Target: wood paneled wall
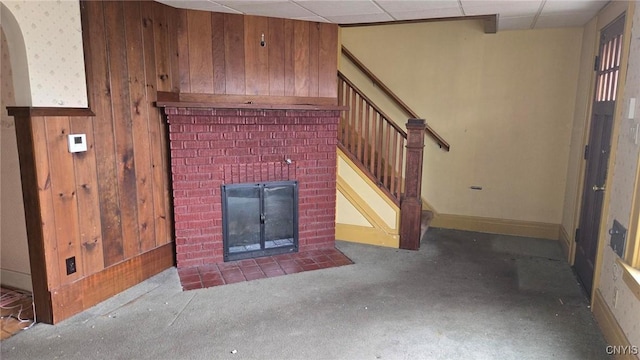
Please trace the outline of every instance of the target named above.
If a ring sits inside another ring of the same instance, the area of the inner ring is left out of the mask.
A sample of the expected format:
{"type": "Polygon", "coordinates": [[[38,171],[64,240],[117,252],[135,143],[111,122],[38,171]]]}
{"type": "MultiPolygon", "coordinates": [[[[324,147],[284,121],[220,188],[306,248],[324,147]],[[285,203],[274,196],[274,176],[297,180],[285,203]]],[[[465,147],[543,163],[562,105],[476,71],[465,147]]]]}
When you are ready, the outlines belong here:
{"type": "Polygon", "coordinates": [[[187,10],[179,10],[178,35],[179,51],[180,91],[184,93],[273,96],[318,97],[337,98],[337,75],[338,28],[336,24],[317,23],[285,19],[187,10]],[[263,35],[265,43],[261,46],[263,35]]]}
{"type": "Polygon", "coordinates": [[[172,207],[166,123],[155,103],[159,92],[223,97],[257,96],[260,102],[313,103],[312,99],[337,100],[337,26],[298,21],[182,10],[151,1],[81,1],[81,10],[89,109],[35,108],[13,108],[10,114],[16,117],[32,271],[38,321],[55,323],[96,304],[174,264],[172,207]],[[87,133],[88,152],[71,154],[67,149],[67,134],[87,133]],[[77,272],[67,275],[66,260],[74,256],[77,272]],[[266,45],[259,44],[264,32],[266,45]]]}
{"type": "Polygon", "coordinates": [[[82,1],[83,31],[90,107],[95,113],[95,151],[100,160],[97,164],[104,265],[110,266],[171,241],[171,213],[169,203],[169,168],[167,162],[166,127],[158,110],[154,105],[158,91],[177,91],[177,42],[174,9],[155,2],[121,1],[82,1]]]}
{"type": "Polygon", "coordinates": [[[83,32],[90,108],[95,112],[94,129],[95,152],[99,159],[95,171],[99,180],[97,184],[100,202],[100,218],[102,225],[102,242],[104,267],[110,266],[167,243],[172,237],[169,195],[168,167],[165,123],[154,104],[158,91],[177,91],[177,38],[175,9],[155,2],[117,1],[93,2],[82,2],[83,32]]]}

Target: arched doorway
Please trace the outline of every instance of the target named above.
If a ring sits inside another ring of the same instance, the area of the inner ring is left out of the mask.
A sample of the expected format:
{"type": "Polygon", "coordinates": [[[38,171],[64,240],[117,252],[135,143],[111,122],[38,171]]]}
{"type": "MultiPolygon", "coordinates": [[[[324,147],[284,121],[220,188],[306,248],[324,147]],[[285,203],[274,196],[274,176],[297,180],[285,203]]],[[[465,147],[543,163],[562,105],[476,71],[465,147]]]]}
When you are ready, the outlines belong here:
{"type": "MultiPolygon", "coordinates": [[[[31,101],[25,45],[18,23],[6,7],[0,4],[0,110],[0,220],[0,276],[3,287],[3,318],[10,322],[15,318],[25,320],[33,317],[32,309],[25,308],[31,300],[25,296],[33,289],[32,283],[21,181],[14,118],[7,115],[7,106],[30,105],[31,101]]],[[[26,321],[16,326],[27,326],[30,322],[26,321]]],[[[2,330],[14,328],[15,323],[2,330]]]]}

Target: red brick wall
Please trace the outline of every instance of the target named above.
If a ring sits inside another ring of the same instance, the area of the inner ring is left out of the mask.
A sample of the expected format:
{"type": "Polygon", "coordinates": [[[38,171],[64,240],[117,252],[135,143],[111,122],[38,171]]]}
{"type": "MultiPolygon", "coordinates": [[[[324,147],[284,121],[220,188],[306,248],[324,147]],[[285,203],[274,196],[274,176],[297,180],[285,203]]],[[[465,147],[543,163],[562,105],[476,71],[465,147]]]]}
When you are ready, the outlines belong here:
{"type": "Polygon", "coordinates": [[[252,110],[165,108],[169,124],[173,188],[177,266],[184,267],[223,261],[221,191],[221,184],[291,180],[299,181],[299,251],[333,247],[335,242],[336,177],[336,148],[339,111],[291,110],[252,110]],[[285,164],[285,159],[291,159],[291,165],[285,164]]]}

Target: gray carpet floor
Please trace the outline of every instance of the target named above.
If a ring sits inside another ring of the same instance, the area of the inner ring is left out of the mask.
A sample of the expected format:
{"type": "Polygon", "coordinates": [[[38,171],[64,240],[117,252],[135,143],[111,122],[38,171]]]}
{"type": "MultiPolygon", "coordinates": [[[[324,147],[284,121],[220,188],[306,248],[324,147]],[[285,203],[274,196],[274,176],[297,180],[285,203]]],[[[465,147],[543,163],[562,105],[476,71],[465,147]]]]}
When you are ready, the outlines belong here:
{"type": "Polygon", "coordinates": [[[56,325],[38,324],[0,343],[2,359],[581,359],[607,359],[605,342],[588,307],[588,301],[556,241],[431,228],[424,237],[420,251],[406,251],[337,241],[337,247],[356,264],[198,290],[182,291],[176,270],[172,268],[86,311],[56,325]]]}

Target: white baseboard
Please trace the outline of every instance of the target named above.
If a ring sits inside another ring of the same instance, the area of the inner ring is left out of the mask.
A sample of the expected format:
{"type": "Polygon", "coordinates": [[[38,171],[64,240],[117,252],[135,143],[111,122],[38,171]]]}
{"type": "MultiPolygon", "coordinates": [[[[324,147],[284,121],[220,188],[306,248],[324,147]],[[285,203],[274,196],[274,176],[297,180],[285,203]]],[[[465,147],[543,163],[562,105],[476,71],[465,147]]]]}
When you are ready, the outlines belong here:
{"type": "Polygon", "coordinates": [[[31,275],[6,269],[0,269],[0,284],[15,288],[24,290],[33,291],[31,277],[31,275]]]}

